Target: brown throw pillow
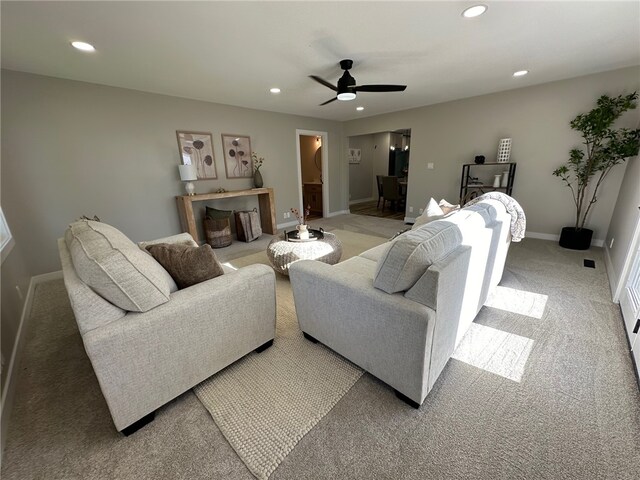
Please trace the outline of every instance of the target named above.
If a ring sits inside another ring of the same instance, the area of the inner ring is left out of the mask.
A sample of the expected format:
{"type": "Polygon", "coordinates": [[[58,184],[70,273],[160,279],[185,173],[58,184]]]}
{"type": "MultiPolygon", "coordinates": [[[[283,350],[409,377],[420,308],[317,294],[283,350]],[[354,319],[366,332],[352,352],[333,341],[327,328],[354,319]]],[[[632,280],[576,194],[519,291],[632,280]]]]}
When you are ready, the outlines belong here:
{"type": "Polygon", "coordinates": [[[150,254],[161,264],[174,280],[179,289],[183,289],[201,282],[214,278],[223,274],[223,269],[210,245],[206,244],[198,247],[182,244],[172,244],[163,243],[151,245],[146,247],[150,254]]]}

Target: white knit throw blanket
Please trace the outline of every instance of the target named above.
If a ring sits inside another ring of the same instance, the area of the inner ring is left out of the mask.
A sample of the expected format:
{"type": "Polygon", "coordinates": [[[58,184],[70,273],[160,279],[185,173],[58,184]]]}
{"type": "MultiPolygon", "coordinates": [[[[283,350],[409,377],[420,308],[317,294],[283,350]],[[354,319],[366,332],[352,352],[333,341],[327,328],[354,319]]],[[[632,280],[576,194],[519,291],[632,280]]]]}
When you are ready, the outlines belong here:
{"type": "Polygon", "coordinates": [[[489,192],[472,199],[463,206],[466,207],[477,203],[485,199],[491,199],[499,201],[504,205],[506,210],[511,216],[510,228],[513,242],[519,242],[525,237],[526,225],[526,217],[524,211],[515,199],[501,192],[489,192]]]}

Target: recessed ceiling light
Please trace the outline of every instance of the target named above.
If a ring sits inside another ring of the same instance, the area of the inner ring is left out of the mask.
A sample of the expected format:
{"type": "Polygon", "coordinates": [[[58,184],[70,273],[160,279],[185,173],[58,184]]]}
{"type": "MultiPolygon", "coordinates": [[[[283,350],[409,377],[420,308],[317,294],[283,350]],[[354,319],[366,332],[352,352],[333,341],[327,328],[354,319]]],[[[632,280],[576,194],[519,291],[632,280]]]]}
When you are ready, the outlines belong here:
{"type": "Polygon", "coordinates": [[[281,92],[280,88],[274,87],[275,88],[271,88],[270,91],[273,94],[279,94],[281,92]]]}
{"type": "Polygon", "coordinates": [[[528,74],[530,72],[527,70],[520,70],[513,73],[513,77],[520,77],[528,74]]]}
{"type": "Polygon", "coordinates": [[[359,106],[355,109],[358,111],[363,111],[364,109],[364,107],[360,106],[359,106]]]}
{"type": "Polygon", "coordinates": [[[70,44],[75,48],[82,51],[91,52],[95,51],[95,47],[92,45],[88,43],[79,41],[74,41],[70,44]]]}
{"type": "Polygon", "coordinates": [[[483,14],[487,11],[488,7],[485,5],[476,5],[466,9],[462,12],[462,16],[466,18],[471,18],[479,16],[483,14]]]}

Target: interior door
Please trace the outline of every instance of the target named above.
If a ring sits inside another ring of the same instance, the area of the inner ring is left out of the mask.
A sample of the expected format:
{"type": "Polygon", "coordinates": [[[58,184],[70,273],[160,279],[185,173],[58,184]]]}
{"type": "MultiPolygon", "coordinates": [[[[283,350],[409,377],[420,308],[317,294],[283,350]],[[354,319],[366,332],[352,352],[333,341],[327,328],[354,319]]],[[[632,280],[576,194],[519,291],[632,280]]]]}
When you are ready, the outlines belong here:
{"type": "Polygon", "coordinates": [[[640,340],[637,339],[640,335],[640,245],[635,252],[629,277],[620,297],[620,303],[623,315],[626,330],[628,335],[636,365],[640,372],[640,340]]]}

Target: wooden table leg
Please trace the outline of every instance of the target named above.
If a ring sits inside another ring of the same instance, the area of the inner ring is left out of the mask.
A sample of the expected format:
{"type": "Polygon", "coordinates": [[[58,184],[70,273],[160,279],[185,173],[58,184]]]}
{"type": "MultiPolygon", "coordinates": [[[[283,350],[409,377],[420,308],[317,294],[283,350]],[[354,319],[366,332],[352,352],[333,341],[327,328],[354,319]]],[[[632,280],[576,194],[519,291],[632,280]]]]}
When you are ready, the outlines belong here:
{"type": "Polygon", "coordinates": [[[195,218],[193,210],[192,200],[185,196],[176,197],[177,204],[182,230],[190,234],[197,243],[200,244],[200,240],[198,237],[198,233],[195,221],[195,218]]]}
{"type": "Polygon", "coordinates": [[[275,235],[277,232],[277,228],[275,216],[275,203],[272,189],[269,189],[269,193],[260,194],[258,195],[261,226],[264,233],[275,235]]]}

